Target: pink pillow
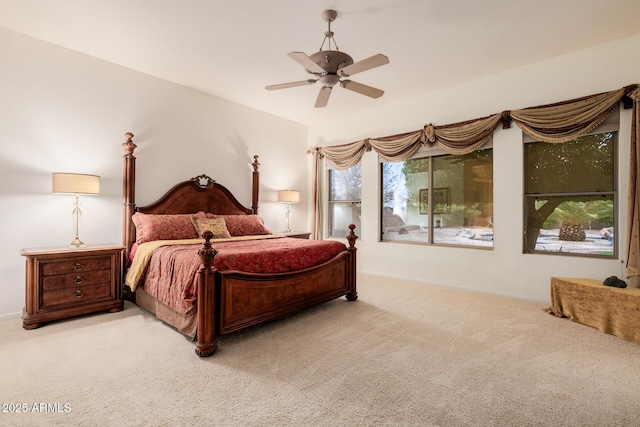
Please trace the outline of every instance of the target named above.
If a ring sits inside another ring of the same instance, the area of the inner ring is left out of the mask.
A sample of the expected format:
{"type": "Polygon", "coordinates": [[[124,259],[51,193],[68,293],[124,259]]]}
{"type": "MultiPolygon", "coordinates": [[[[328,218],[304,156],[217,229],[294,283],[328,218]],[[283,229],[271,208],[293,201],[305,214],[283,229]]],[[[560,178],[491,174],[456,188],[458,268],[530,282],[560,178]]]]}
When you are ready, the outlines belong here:
{"type": "Polygon", "coordinates": [[[252,214],[250,215],[222,215],[207,213],[206,216],[210,218],[224,218],[227,230],[231,236],[258,235],[273,234],[264,224],[263,220],[260,216],[252,214]]]}
{"type": "Polygon", "coordinates": [[[197,232],[191,220],[192,217],[199,218],[205,218],[206,214],[202,212],[191,214],[162,215],[136,213],[132,216],[132,220],[136,228],[136,243],[140,244],[146,242],[158,240],[168,240],[191,239],[199,238],[197,232]]]}

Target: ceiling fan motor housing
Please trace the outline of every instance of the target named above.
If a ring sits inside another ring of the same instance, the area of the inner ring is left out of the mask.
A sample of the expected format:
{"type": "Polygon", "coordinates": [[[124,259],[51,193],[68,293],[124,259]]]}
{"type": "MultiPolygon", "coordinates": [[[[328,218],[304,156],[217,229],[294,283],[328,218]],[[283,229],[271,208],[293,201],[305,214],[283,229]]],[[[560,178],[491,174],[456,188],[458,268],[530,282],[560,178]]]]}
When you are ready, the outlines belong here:
{"type": "MultiPolygon", "coordinates": [[[[353,64],[354,62],[351,56],[340,51],[329,50],[319,51],[308,56],[328,74],[337,74],[338,69],[353,64]]],[[[308,70],[306,71],[312,74],[318,74],[308,70]]]]}

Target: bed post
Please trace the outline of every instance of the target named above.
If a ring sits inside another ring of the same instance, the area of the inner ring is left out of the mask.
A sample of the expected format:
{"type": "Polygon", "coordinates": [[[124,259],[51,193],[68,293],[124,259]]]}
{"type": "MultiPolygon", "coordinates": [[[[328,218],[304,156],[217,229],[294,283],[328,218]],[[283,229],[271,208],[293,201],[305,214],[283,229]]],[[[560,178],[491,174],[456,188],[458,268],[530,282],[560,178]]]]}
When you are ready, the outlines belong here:
{"type": "Polygon", "coordinates": [[[349,224],[349,232],[346,237],[349,243],[348,252],[349,250],[349,261],[347,267],[347,276],[348,284],[350,291],[346,295],[347,300],[352,301],[356,300],[358,298],[356,286],[356,254],[357,248],[355,247],[355,243],[358,238],[358,236],[354,233],[354,229],[357,227],[353,224],[349,224]]]}
{"type": "Polygon", "coordinates": [[[252,203],[251,207],[254,214],[258,214],[259,187],[259,173],[258,169],[260,165],[258,161],[258,155],[254,155],[254,160],[252,164],[253,168],[252,177],[252,203]]]}
{"type": "Polygon", "coordinates": [[[218,347],[215,339],[215,294],[213,260],[218,252],[212,246],[210,240],[213,236],[212,231],[206,231],[202,234],[205,241],[198,253],[203,264],[198,272],[198,277],[197,290],[198,294],[197,301],[197,318],[198,326],[197,331],[196,354],[201,357],[207,357],[213,355],[218,347]]]}
{"type": "Polygon", "coordinates": [[[125,263],[129,258],[131,246],[133,245],[135,237],[133,233],[134,229],[131,219],[135,210],[135,168],[136,158],[134,155],[134,151],[137,147],[133,142],[134,135],[129,131],[124,135],[127,139],[122,145],[125,151],[123,173],[123,194],[122,243],[125,247],[124,254],[125,263]]]}

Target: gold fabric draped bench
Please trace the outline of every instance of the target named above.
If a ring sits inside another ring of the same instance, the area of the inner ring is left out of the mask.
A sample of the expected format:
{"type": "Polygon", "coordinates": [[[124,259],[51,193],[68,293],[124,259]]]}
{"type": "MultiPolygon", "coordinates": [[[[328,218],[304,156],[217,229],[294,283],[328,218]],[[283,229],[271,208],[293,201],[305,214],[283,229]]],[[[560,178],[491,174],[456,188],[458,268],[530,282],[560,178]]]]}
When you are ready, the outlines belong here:
{"type": "Polygon", "coordinates": [[[625,340],[640,344],[640,288],[620,288],[604,286],[602,282],[594,279],[552,277],[551,282],[551,306],[548,311],[558,317],[566,317],[573,321],[596,328],[602,332],[614,335],[625,340]]]}

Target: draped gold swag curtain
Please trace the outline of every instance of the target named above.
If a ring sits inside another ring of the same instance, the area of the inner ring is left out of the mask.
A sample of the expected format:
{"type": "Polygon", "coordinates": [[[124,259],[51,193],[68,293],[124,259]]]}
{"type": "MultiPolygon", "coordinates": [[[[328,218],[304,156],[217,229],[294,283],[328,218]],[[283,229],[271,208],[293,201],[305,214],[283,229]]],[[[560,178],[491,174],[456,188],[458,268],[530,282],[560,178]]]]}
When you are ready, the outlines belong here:
{"type": "Polygon", "coordinates": [[[627,219],[627,252],[626,275],[629,279],[630,285],[636,287],[640,287],[640,193],[639,195],[640,187],[638,170],[639,160],[638,156],[640,155],[637,145],[640,138],[640,111],[638,107],[640,100],[640,90],[637,86],[630,92],[629,97],[633,103],[631,133],[631,137],[629,179],[629,188],[627,210],[628,214],[627,219]]]}
{"type": "Polygon", "coordinates": [[[617,90],[583,97],[547,105],[505,111],[482,118],[440,126],[427,125],[418,131],[377,138],[369,138],[342,145],[312,148],[309,153],[314,155],[314,198],[315,238],[322,238],[322,221],[318,221],[321,207],[319,175],[322,169],[320,161],[324,158],[336,169],[347,169],[357,164],[366,151],[374,150],[384,161],[402,161],[412,157],[421,146],[436,146],[446,153],[457,155],[467,154],[482,147],[501,123],[504,128],[509,128],[512,121],[526,134],[539,141],[550,143],[563,143],[587,134],[600,125],[621,101],[625,101],[625,107],[632,106],[633,112],[631,139],[630,169],[628,203],[627,252],[626,274],[632,286],[640,287],[640,193],[639,176],[637,168],[640,163],[640,153],[637,146],[640,116],[638,109],[640,90],[637,83],[617,90]]]}

